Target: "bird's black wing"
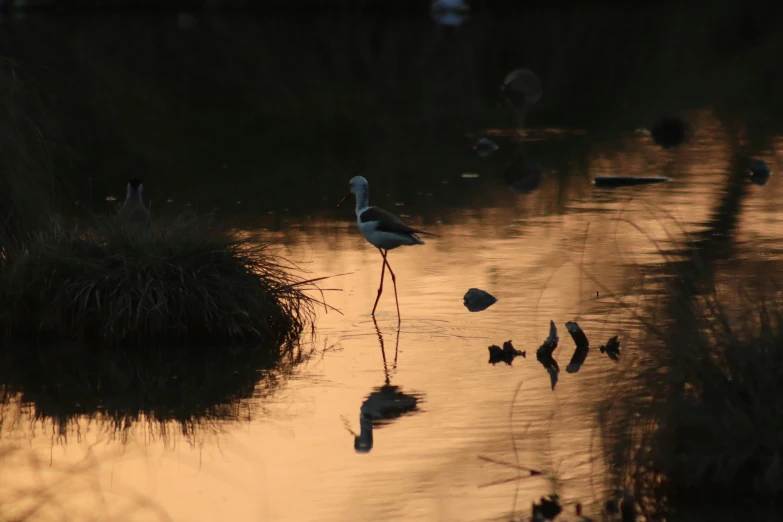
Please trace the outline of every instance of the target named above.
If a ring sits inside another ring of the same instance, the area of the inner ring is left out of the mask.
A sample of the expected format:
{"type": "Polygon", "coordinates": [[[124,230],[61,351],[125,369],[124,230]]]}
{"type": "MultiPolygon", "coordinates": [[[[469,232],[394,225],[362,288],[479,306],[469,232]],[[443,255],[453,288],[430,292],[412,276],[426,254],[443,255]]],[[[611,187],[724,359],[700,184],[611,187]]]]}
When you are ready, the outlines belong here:
{"type": "Polygon", "coordinates": [[[364,223],[374,221],[378,222],[377,230],[385,232],[407,234],[423,234],[433,236],[437,235],[413,228],[404,223],[402,220],[392,213],[377,207],[369,207],[359,215],[359,220],[364,223]]]}

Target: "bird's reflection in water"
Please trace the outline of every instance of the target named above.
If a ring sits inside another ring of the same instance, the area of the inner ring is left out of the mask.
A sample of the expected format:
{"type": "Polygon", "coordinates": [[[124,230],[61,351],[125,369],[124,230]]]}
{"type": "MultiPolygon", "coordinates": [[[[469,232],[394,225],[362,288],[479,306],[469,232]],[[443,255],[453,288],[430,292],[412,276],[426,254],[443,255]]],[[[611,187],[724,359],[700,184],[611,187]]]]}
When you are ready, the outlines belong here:
{"type": "MultiPolygon", "coordinates": [[[[528,69],[517,69],[509,73],[504,80],[501,90],[502,95],[515,114],[518,129],[526,129],[525,118],[528,109],[533,105],[539,102],[543,93],[541,82],[537,75],[528,69]]],[[[528,158],[521,141],[516,144],[516,152],[503,170],[503,179],[507,186],[519,194],[527,195],[535,191],[540,186],[543,170],[542,166],[537,162],[528,158]]]]}
{"type": "MultiPolygon", "coordinates": [[[[525,69],[517,69],[507,75],[500,90],[500,94],[513,114],[515,120],[514,139],[508,136],[501,145],[485,136],[478,138],[472,146],[477,155],[485,160],[487,169],[492,176],[500,175],[507,186],[518,194],[528,195],[534,192],[540,186],[544,172],[542,165],[527,156],[523,142],[519,137],[518,131],[525,129],[525,117],[528,109],[540,100],[543,93],[540,80],[532,71],[525,69]]],[[[493,135],[499,138],[503,135],[495,131],[493,135]]]]}
{"type": "MultiPolygon", "coordinates": [[[[360,432],[357,436],[354,432],[354,447],[357,452],[368,453],[373,447],[373,429],[384,426],[404,415],[417,411],[419,402],[422,398],[422,394],[405,394],[400,387],[390,384],[390,370],[386,355],[384,340],[377,323],[373,318],[380,345],[384,368],[385,381],[383,386],[374,388],[361,405],[360,412],[360,432]]],[[[398,323],[397,327],[394,357],[391,370],[396,370],[399,345],[400,326],[398,323]]]]}

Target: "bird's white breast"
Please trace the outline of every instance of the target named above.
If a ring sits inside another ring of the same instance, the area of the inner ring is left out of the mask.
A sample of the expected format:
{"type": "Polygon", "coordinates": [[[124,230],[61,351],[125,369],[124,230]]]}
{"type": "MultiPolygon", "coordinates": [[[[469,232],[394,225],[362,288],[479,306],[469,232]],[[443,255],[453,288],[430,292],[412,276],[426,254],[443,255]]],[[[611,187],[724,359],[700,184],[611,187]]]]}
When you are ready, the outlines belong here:
{"type": "Polygon", "coordinates": [[[409,234],[402,234],[398,233],[381,231],[377,230],[378,223],[374,221],[363,222],[357,217],[357,224],[360,231],[367,241],[377,248],[389,250],[405,245],[423,244],[419,238],[419,243],[409,234]]]}
{"type": "Polygon", "coordinates": [[[366,222],[362,222],[358,216],[357,219],[357,224],[361,234],[365,237],[366,240],[372,244],[377,247],[378,246],[373,239],[380,239],[378,235],[381,234],[377,230],[377,222],[372,221],[366,222]]]}

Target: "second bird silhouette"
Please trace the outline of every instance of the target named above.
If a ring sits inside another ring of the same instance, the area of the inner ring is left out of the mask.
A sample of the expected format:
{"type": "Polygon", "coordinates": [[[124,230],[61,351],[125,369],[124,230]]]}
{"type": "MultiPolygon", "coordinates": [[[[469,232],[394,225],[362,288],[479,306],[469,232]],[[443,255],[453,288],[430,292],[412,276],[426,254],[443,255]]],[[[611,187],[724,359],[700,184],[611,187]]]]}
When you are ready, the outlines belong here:
{"type": "Polygon", "coordinates": [[[121,226],[128,231],[132,233],[137,233],[143,230],[148,226],[150,214],[143,201],[142,197],[143,185],[140,179],[135,178],[130,180],[127,185],[126,199],[118,212],[117,218],[121,226]]]}

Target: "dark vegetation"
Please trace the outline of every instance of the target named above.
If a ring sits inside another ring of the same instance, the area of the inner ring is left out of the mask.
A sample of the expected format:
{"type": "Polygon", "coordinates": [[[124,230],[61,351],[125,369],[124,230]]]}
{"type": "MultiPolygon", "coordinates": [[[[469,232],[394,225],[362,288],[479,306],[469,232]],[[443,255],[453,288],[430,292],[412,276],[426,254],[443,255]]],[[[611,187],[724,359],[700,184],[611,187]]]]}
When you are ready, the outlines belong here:
{"type": "MultiPolygon", "coordinates": [[[[430,220],[445,209],[422,194],[436,190],[458,207],[475,202],[476,188],[441,184],[465,171],[491,174],[515,163],[489,167],[472,153],[465,132],[514,126],[517,120],[499,105],[499,85],[508,70],[526,66],[541,78],[544,96],[525,116],[526,127],[567,126],[588,129],[593,137],[611,139],[669,115],[678,116],[710,105],[735,131],[739,122],[749,138],[780,127],[782,77],[776,62],[783,48],[781,19],[756,6],[720,1],[706,11],[702,5],[646,6],[614,11],[576,7],[556,11],[489,10],[479,2],[469,23],[450,33],[422,16],[392,16],[377,9],[299,16],[194,11],[184,26],[174,12],[110,13],[100,19],[41,12],[2,27],[0,46],[6,53],[0,68],[0,224],[2,323],[6,333],[22,339],[4,346],[0,384],[6,402],[16,397],[62,428],[79,414],[107,418],[119,428],[142,418],[179,422],[186,434],[205,419],[230,419],[233,402],[253,395],[254,383],[282,374],[301,357],[293,341],[308,323],[313,303],[301,293],[304,283],[256,243],[194,221],[183,228],[159,228],[142,237],[128,236],[111,224],[89,216],[110,212],[105,195],[120,195],[127,178],[144,176],[156,209],[178,215],[188,201],[198,208],[244,209],[243,194],[253,194],[253,209],[275,213],[262,224],[281,227],[285,219],[330,212],[350,176],[371,170],[379,202],[390,192],[430,220]],[[227,345],[249,340],[282,350],[241,350],[227,345]],[[154,345],[177,340],[180,351],[156,351],[154,345]],[[206,348],[210,365],[184,356],[206,348]],[[42,348],[37,340],[56,337],[70,340],[42,348]],[[120,349],[127,341],[143,348],[134,352],[120,349]]],[[[653,516],[704,503],[774,500],[781,494],[781,396],[783,303],[776,283],[757,294],[718,291],[717,264],[731,258],[732,243],[701,238],[681,255],[687,263],[667,263],[665,307],[648,312],[649,335],[622,382],[615,383],[602,419],[613,487],[629,489],[645,514],[653,516]]],[[[579,173],[595,141],[562,139],[528,143],[518,166],[579,173]]],[[[745,188],[731,184],[705,237],[730,238],[745,188]]]]}
{"type": "Polygon", "coordinates": [[[77,339],[92,345],[141,345],[156,350],[165,345],[213,343],[258,343],[270,347],[294,343],[312,319],[314,300],[305,293],[307,283],[291,274],[294,267],[286,264],[259,240],[221,230],[212,230],[208,221],[185,216],[174,222],[140,235],[128,233],[110,219],[95,219],[87,229],[66,229],[55,223],[33,235],[18,252],[12,251],[12,262],[3,270],[0,315],[6,334],[14,338],[48,340],[77,339]]]}
{"type": "Polygon", "coordinates": [[[297,274],[301,272],[258,237],[237,233],[207,217],[189,213],[155,219],[150,229],[137,234],[127,233],[113,218],[88,211],[60,213],[80,192],[63,175],[70,160],[79,161],[53,117],[60,106],[45,95],[46,89],[26,74],[26,69],[6,60],[0,63],[0,82],[2,175],[0,179],[0,375],[0,425],[14,422],[12,405],[33,409],[35,418],[52,421],[62,437],[73,419],[85,417],[104,421],[122,435],[138,420],[163,433],[174,423],[191,437],[199,427],[219,425],[219,421],[238,418],[241,405],[271,391],[309,352],[300,348],[300,337],[312,323],[316,301],[305,292],[313,286],[297,274]]]}
{"type": "MultiPolygon", "coordinates": [[[[759,519],[776,515],[783,485],[780,461],[783,450],[783,416],[778,406],[783,396],[783,286],[776,261],[739,260],[735,232],[749,184],[745,172],[752,151],[733,143],[736,160],[726,176],[725,186],[717,189],[717,204],[703,230],[688,239],[685,245],[663,253],[668,260],[656,275],[663,288],[659,301],[642,312],[645,334],[637,343],[638,349],[613,387],[616,393],[605,401],[600,416],[612,487],[630,492],[646,517],[689,520],[695,517],[748,517],[760,510],[759,519]]],[[[767,144],[754,140],[752,147],[766,148],[767,144]]]]}
{"type": "Polygon", "coordinates": [[[617,487],[628,487],[648,516],[687,510],[738,508],[745,510],[772,503],[783,491],[783,475],[779,463],[782,450],[783,417],[778,406],[783,395],[783,296],[777,286],[756,298],[738,291],[700,295],[687,291],[675,283],[670,286],[673,310],[689,320],[673,322],[665,313],[652,314],[647,320],[656,325],[641,345],[642,351],[622,380],[614,384],[620,396],[608,400],[601,416],[610,467],[617,487]]]}
{"type": "Polygon", "coordinates": [[[294,268],[257,238],[239,235],[187,213],[172,220],[161,220],[149,231],[139,235],[127,233],[111,219],[92,215],[60,214],[64,203],[73,192],[72,186],[62,181],[63,157],[75,157],[65,146],[50,113],[56,113],[41,93],[46,90],[26,75],[24,69],[6,61],[0,63],[0,99],[5,117],[0,119],[4,136],[0,151],[3,171],[0,182],[0,331],[4,337],[36,341],[77,340],[96,345],[144,344],[148,346],[199,341],[225,343],[258,343],[270,348],[293,344],[312,319],[314,300],[305,293],[309,283],[292,273],[294,268]]]}
{"type": "MultiPolygon", "coordinates": [[[[664,115],[679,115],[707,106],[742,107],[758,125],[776,125],[771,115],[783,113],[778,93],[779,74],[772,65],[781,48],[779,19],[738,3],[722,2],[705,12],[700,6],[640,6],[623,12],[584,8],[519,10],[508,4],[492,9],[489,3],[477,4],[470,20],[452,34],[443,31],[422,11],[391,13],[377,8],[303,12],[290,15],[193,9],[194,24],[182,27],[173,11],[126,11],[97,18],[41,13],[3,28],[0,44],[56,101],[56,117],[74,154],[56,160],[66,179],[81,190],[77,199],[104,212],[106,195],[120,195],[124,181],[141,173],[158,211],[190,202],[198,208],[243,211],[252,192],[254,207],[266,214],[264,225],[278,227],[316,213],[336,215],[329,202],[352,175],[372,172],[375,201],[385,205],[388,192],[431,221],[448,211],[426,193],[437,192],[454,205],[475,204],[475,187],[497,173],[471,151],[465,132],[515,126],[516,119],[500,102],[499,87],[508,71],[525,66],[540,76],[544,95],[525,117],[526,127],[569,126],[610,138],[653,123],[664,115]],[[484,174],[473,185],[441,184],[465,171],[484,174]],[[739,19],[756,40],[750,47],[736,33],[739,19]]],[[[548,170],[578,173],[592,146],[586,139],[560,139],[526,143],[526,154],[548,170]]]]}

